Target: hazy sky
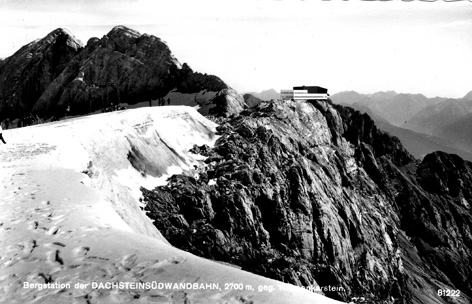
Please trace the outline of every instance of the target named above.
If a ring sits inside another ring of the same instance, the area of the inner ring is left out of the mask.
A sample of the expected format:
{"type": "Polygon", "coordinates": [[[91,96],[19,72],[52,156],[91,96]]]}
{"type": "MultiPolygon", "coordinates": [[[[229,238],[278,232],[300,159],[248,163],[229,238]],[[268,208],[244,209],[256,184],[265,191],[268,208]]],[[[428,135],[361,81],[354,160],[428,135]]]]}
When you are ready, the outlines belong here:
{"type": "Polygon", "coordinates": [[[346,90],[355,90],[362,93],[390,90],[409,93],[423,93],[427,96],[461,97],[472,89],[472,1],[445,2],[407,1],[328,1],[308,0],[304,1],[234,0],[179,0],[167,1],[145,0],[19,0],[0,0],[0,58],[9,56],[26,43],[44,36],[57,27],[67,28],[85,44],[90,37],[102,37],[115,25],[125,25],[143,33],[155,35],[165,41],[180,62],[187,62],[194,70],[217,75],[240,92],[290,88],[295,85],[317,85],[327,87],[330,93],[346,90]]]}

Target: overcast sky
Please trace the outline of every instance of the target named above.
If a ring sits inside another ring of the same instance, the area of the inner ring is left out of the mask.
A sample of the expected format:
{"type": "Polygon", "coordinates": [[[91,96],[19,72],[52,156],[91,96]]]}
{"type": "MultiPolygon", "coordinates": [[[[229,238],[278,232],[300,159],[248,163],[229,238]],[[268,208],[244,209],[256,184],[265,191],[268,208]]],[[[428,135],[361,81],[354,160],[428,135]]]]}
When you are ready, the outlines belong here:
{"type": "Polygon", "coordinates": [[[390,90],[408,93],[422,93],[428,96],[462,97],[472,89],[472,1],[445,2],[405,1],[376,1],[260,0],[179,0],[167,1],[145,0],[19,0],[0,0],[0,58],[8,57],[25,44],[35,39],[43,37],[58,27],[66,28],[85,44],[90,37],[101,37],[116,25],[125,25],[143,33],[155,35],[165,41],[180,62],[187,62],[194,70],[217,75],[240,92],[259,91],[271,88],[278,90],[298,85],[317,85],[327,87],[331,93],[352,89],[362,93],[390,90]]]}

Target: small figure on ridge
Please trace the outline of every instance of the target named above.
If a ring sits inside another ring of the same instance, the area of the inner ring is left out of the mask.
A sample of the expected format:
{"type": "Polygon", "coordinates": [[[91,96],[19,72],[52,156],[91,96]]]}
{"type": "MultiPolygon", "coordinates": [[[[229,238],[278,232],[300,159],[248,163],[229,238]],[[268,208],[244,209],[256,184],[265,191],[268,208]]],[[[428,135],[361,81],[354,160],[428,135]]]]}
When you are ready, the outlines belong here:
{"type": "Polygon", "coordinates": [[[0,138],[3,143],[6,144],[6,143],[3,137],[2,132],[3,134],[2,123],[0,123],[0,138]]]}

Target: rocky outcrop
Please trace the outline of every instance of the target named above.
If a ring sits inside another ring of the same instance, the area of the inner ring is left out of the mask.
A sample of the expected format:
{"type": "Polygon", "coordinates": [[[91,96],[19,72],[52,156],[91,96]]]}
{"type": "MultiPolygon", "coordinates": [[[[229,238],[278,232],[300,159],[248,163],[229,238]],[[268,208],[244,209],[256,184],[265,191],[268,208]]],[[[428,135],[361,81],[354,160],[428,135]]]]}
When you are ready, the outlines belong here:
{"type": "MultiPolygon", "coordinates": [[[[413,302],[422,303],[439,303],[458,300],[440,299],[436,296],[438,289],[460,289],[465,297],[458,298],[460,303],[469,303],[472,289],[469,279],[472,273],[470,265],[472,240],[472,217],[470,213],[471,195],[470,197],[471,163],[463,160],[459,157],[442,152],[435,152],[425,156],[421,163],[409,156],[396,138],[389,138],[385,133],[380,132],[384,138],[378,145],[372,144],[378,170],[370,174],[387,197],[399,218],[399,228],[404,231],[409,242],[404,241],[403,235],[399,234],[401,248],[404,253],[404,263],[409,271],[410,283],[406,285],[413,302]],[[385,151],[390,151],[385,155],[385,151]]],[[[366,133],[362,123],[356,123],[353,130],[358,134],[366,133]]],[[[358,113],[338,107],[344,119],[350,116],[345,113],[358,113]]],[[[357,151],[364,143],[357,144],[352,140],[357,151]]],[[[368,134],[372,133],[375,127],[371,127],[368,134]]]]}
{"type": "Polygon", "coordinates": [[[24,46],[14,54],[1,62],[0,67],[0,121],[8,117],[21,117],[29,114],[38,99],[47,89],[53,80],[59,76],[71,59],[81,51],[83,47],[81,43],[73,37],[70,33],[63,29],[57,29],[42,39],[34,41],[24,46]]]}
{"type": "Polygon", "coordinates": [[[245,102],[248,106],[250,108],[254,107],[260,104],[262,101],[261,99],[249,93],[247,93],[243,95],[243,97],[245,102]]]}
{"type": "Polygon", "coordinates": [[[39,100],[33,110],[45,118],[52,115],[62,116],[68,106],[72,114],[83,114],[101,109],[117,103],[134,103],[162,96],[175,87],[178,69],[180,65],[172,55],[166,44],[156,37],[148,35],[142,35],[135,31],[122,26],[117,26],[100,39],[90,39],[82,52],[69,63],[64,71],[52,84],[39,100]]]}
{"type": "Polygon", "coordinates": [[[220,97],[212,101],[208,98],[194,105],[210,103],[219,108],[214,114],[225,116],[240,112],[243,108],[242,97],[216,76],[195,72],[186,64],[181,65],[164,42],[152,35],[142,34],[123,26],[116,26],[107,34],[101,38],[90,38],[84,49],[62,29],[56,30],[40,41],[24,47],[13,56],[7,59],[1,70],[2,79],[7,79],[2,88],[10,88],[3,90],[2,115],[11,119],[18,117],[18,113],[33,114],[42,118],[61,117],[65,115],[81,115],[98,111],[120,104],[130,105],[162,98],[172,91],[187,94],[202,92],[208,92],[207,97],[216,95],[220,97]]]}
{"type": "Polygon", "coordinates": [[[418,167],[417,172],[418,180],[422,187],[427,191],[434,194],[447,195],[458,200],[458,201],[472,202],[472,170],[471,163],[462,159],[458,155],[453,155],[438,151],[426,156],[422,162],[418,167]]]}
{"type": "Polygon", "coordinates": [[[247,107],[246,103],[245,103],[243,98],[238,92],[231,88],[228,88],[218,92],[215,97],[211,101],[211,106],[209,109],[209,114],[217,116],[228,117],[234,115],[238,115],[243,109],[247,107]]]}
{"type": "Polygon", "coordinates": [[[178,92],[185,93],[195,93],[206,90],[212,92],[218,92],[225,89],[228,89],[228,87],[221,79],[216,76],[212,75],[202,74],[198,72],[194,72],[185,62],[179,72],[180,83],[177,84],[176,89],[178,92]]]}
{"type": "Polygon", "coordinates": [[[194,176],[174,175],[167,184],[152,191],[142,189],[148,213],[157,227],[171,244],[198,255],[235,264],[249,271],[301,286],[319,285],[327,296],[348,301],[363,296],[366,303],[448,303],[451,299],[437,296],[437,289],[461,289],[461,297],[452,299],[458,303],[468,303],[472,289],[467,279],[471,273],[471,216],[468,210],[470,165],[453,157],[426,157],[421,164],[405,151],[398,140],[379,130],[367,115],[323,101],[301,102],[278,101],[261,104],[256,108],[243,111],[241,115],[224,120],[217,129],[221,135],[214,148],[195,146],[192,152],[206,156],[204,163],[197,169],[194,176]],[[428,187],[433,181],[459,185],[460,191],[450,186],[436,193],[437,187],[428,187]],[[455,168],[463,168],[457,175],[453,175],[455,168]]]}

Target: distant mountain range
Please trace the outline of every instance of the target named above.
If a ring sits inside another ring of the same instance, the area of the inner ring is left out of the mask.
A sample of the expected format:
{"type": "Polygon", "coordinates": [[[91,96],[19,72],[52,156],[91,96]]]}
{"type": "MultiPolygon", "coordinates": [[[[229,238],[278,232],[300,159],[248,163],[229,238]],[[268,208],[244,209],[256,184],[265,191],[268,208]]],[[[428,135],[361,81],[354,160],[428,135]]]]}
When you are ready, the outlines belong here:
{"type": "Polygon", "coordinates": [[[369,94],[362,94],[352,91],[347,91],[332,95],[331,100],[336,103],[350,106],[357,110],[369,114],[380,128],[399,138],[410,152],[420,159],[426,154],[439,150],[459,155],[465,159],[472,160],[472,123],[470,119],[472,114],[472,91],[461,99],[451,99],[440,97],[428,98],[421,94],[400,94],[392,91],[369,94]]]}
{"type": "Polygon", "coordinates": [[[279,99],[280,99],[280,93],[274,89],[269,89],[259,92],[251,92],[247,93],[263,101],[269,101],[272,99],[276,100],[279,99]]]}
{"type": "MultiPolygon", "coordinates": [[[[64,116],[67,111],[69,115],[81,115],[94,112],[118,104],[127,104],[131,105],[169,97],[170,91],[175,96],[176,92],[186,95],[198,94],[185,99],[186,104],[198,107],[203,115],[230,115],[241,111],[245,106],[242,96],[232,89],[217,76],[198,73],[193,71],[187,63],[182,64],[175,58],[167,45],[155,36],[140,33],[124,26],[117,26],[101,38],[90,38],[85,46],[75,39],[71,33],[63,29],[56,29],[43,38],[34,41],[24,46],[14,54],[0,62],[0,121],[6,118],[13,119],[34,115],[45,119],[64,116]]],[[[181,99],[173,98],[172,104],[181,99]]]]}
{"type": "Polygon", "coordinates": [[[433,135],[442,138],[451,140],[453,142],[454,146],[460,149],[464,149],[468,151],[472,151],[472,114],[470,111],[466,114],[461,115],[451,122],[442,126],[438,127],[433,130],[433,135]]]}
{"type": "Polygon", "coordinates": [[[331,96],[331,100],[340,104],[353,106],[354,108],[363,107],[370,109],[376,115],[385,119],[394,126],[401,126],[419,112],[430,105],[436,104],[446,99],[440,97],[428,98],[421,94],[411,94],[397,93],[393,91],[379,92],[372,94],[362,94],[352,91],[348,91],[335,94],[331,96]]]}
{"type": "Polygon", "coordinates": [[[448,99],[438,104],[429,106],[418,113],[407,122],[404,127],[412,130],[441,138],[449,141],[457,148],[472,151],[472,92],[470,92],[461,99],[448,99]]]}
{"type": "Polygon", "coordinates": [[[451,123],[452,123],[460,117],[468,114],[472,112],[472,99],[468,100],[464,99],[447,99],[437,104],[432,104],[420,111],[403,125],[407,128],[419,132],[429,134],[433,134],[435,129],[441,128],[451,123]]]}
{"type": "MultiPolygon", "coordinates": [[[[454,142],[448,140],[441,136],[432,136],[416,132],[403,128],[397,127],[387,123],[383,123],[379,121],[376,121],[376,125],[381,129],[400,139],[404,147],[413,155],[419,159],[423,159],[424,156],[435,151],[441,151],[458,155],[464,159],[472,161],[472,154],[469,149],[458,147],[457,149],[454,142]]],[[[469,129],[469,134],[472,134],[469,129]]]]}

